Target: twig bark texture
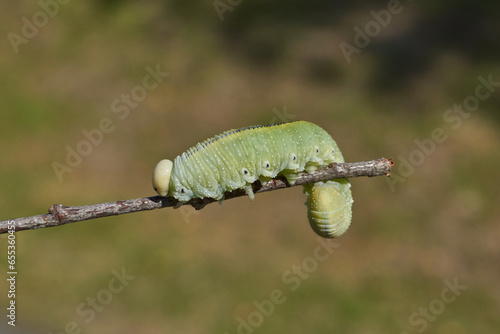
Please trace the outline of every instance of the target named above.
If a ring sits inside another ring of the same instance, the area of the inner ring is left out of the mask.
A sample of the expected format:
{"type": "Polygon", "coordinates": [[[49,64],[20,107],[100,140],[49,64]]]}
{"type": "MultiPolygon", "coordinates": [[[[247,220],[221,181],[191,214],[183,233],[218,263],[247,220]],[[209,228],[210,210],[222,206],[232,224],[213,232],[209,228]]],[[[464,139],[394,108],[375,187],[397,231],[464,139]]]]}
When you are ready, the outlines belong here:
{"type": "MultiPolygon", "coordinates": [[[[53,204],[49,209],[47,214],[0,221],[0,234],[7,233],[9,224],[15,226],[15,231],[32,230],[41,228],[59,226],[71,223],[103,217],[176,206],[179,202],[173,197],[154,196],[143,198],[131,199],[91,205],[69,207],[59,204],[53,204]]],[[[350,178],[361,176],[379,176],[384,175],[389,176],[393,162],[389,159],[383,158],[376,160],[352,163],[333,163],[327,167],[318,170],[311,174],[304,172],[300,173],[294,186],[333,179],[350,178]]],[[[291,187],[282,176],[272,180],[262,187],[258,180],[253,185],[254,193],[258,193],[291,187]]],[[[193,206],[198,210],[210,203],[217,201],[210,198],[195,198],[184,204],[193,206]]],[[[225,194],[225,200],[246,195],[242,188],[225,194]]]]}

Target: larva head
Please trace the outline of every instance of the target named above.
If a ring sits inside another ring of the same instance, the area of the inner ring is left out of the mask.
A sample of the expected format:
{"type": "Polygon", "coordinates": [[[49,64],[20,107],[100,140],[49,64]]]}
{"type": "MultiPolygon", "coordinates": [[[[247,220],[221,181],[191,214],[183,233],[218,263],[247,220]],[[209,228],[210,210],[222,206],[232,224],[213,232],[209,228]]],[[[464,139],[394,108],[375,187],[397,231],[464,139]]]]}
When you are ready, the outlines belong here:
{"type": "Polygon", "coordinates": [[[156,166],[153,171],[153,180],[152,178],[153,187],[157,193],[161,196],[167,196],[169,190],[170,178],[172,172],[173,164],[172,160],[164,159],[159,162],[156,166]]]}

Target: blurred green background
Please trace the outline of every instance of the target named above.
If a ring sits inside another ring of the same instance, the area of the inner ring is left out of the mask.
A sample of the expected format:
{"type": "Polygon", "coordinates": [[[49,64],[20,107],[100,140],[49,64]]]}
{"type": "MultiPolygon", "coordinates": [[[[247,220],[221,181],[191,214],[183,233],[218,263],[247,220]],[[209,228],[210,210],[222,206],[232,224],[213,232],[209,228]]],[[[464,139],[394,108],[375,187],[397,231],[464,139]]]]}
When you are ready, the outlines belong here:
{"type": "MultiPolygon", "coordinates": [[[[17,327],[7,326],[3,301],[1,333],[492,333],[500,330],[500,245],[498,168],[500,87],[482,81],[500,82],[499,2],[447,1],[364,2],[310,1],[95,1],[62,3],[46,0],[0,3],[2,42],[0,50],[0,153],[0,220],[45,213],[50,204],[80,205],[155,195],[150,182],[152,168],[161,158],[173,158],[197,142],[228,129],[301,118],[321,125],[335,138],[348,162],[393,157],[397,164],[390,180],[385,177],[352,179],[354,202],[352,226],[345,235],[335,240],[335,252],[317,261],[321,243],[307,224],[305,198],[299,187],[258,195],[253,203],[242,197],[196,212],[190,208],[157,210],[17,233],[17,327]],[[66,164],[67,148],[76,149],[86,139],[82,131],[97,129],[104,118],[112,126],[71,171],[56,175],[53,162],[66,164]],[[152,90],[141,89],[148,70],[157,68],[169,74],[152,90]],[[119,292],[115,274],[123,272],[132,277],[119,292]],[[261,303],[281,290],[280,304],[261,303]],[[466,103],[471,112],[461,114],[449,108],[466,103]],[[454,293],[446,285],[454,282],[467,287],[454,293]],[[348,44],[357,50],[346,57],[341,48],[348,44]],[[131,93],[130,106],[119,100],[131,93]]],[[[0,269],[6,273],[6,235],[0,236],[0,269]]],[[[1,300],[8,300],[6,279],[0,280],[1,300]]]]}

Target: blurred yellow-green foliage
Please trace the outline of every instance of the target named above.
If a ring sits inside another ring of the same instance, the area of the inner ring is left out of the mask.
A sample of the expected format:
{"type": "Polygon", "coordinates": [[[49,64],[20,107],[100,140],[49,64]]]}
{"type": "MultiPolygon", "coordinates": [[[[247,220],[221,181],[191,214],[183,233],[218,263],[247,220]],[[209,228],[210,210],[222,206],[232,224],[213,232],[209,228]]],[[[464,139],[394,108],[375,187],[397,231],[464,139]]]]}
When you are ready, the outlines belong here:
{"type": "MultiPolygon", "coordinates": [[[[6,303],[2,302],[1,333],[492,333],[500,330],[500,257],[499,124],[500,86],[480,87],[482,79],[500,82],[499,2],[447,1],[362,2],[316,1],[85,1],[4,1],[0,6],[2,41],[0,52],[0,153],[0,220],[44,213],[51,204],[79,205],[155,195],[150,182],[152,168],[161,158],[173,158],[197,142],[228,129],[293,119],[309,120],[325,128],[336,139],[348,162],[393,157],[397,164],[392,178],[352,179],[354,202],[352,227],[335,242],[337,249],[323,261],[317,261],[319,242],[307,223],[305,197],[299,188],[258,195],[253,203],[243,197],[196,212],[188,208],[158,210],[17,233],[16,328],[7,325],[6,303]],[[109,119],[112,129],[59,181],[52,163],[66,164],[67,148],[76,149],[85,139],[83,132],[98,128],[103,119],[109,119]],[[156,67],[170,74],[132,108],[117,100],[130,93],[139,94],[145,76],[156,67]],[[355,46],[356,33],[371,28],[368,40],[357,37],[359,48],[346,59],[341,44],[355,46]],[[256,305],[282,292],[279,302],[261,312],[256,305]],[[133,276],[119,292],[113,271],[133,276]],[[462,114],[448,109],[465,102],[472,111],[462,114]],[[454,282],[467,287],[454,294],[446,286],[454,282]],[[437,130],[439,142],[430,142],[437,130]]],[[[2,278],[7,272],[7,237],[0,236],[2,278]]],[[[7,282],[0,280],[1,301],[7,301],[7,282]]]]}

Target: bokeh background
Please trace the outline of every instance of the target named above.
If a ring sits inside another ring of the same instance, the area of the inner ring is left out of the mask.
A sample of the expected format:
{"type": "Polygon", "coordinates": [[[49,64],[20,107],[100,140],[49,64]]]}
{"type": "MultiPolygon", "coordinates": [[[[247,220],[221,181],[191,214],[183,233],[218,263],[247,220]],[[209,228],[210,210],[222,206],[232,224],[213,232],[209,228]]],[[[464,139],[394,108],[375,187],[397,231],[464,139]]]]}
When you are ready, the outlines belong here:
{"type": "MultiPolygon", "coordinates": [[[[391,180],[384,177],[352,179],[354,202],[352,227],[335,242],[335,251],[323,261],[312,260],[320,243],[308,225],[302,190],[295,188],[258,195],[253,203],[242,197],[195,212],[189,208],[157,210],[17,233],[17,327],[6,326],[6,302],[2,302],[1,333],[494,333],[500,328],[500,245],[498,168],[500,87],[492,85],[489,95],[468,115],[447,111],[455,105],[473,101],[481,78],[500,81],[499,1],[446,1],[363,2],[315,1],[95,1],[61,3],[45,0],[1,2],[0,9],[1,46],[0,51],[0,153],[0,220],[44,213],[51,204],[80,205],[155,195],[150,182],[152,168],[161,158],[173,158],[197,142],[228,129],[295,119],[309,120],[322,126],[336,139],[348,162],[390,157],[397,163],[391,180]],[[53,162],[65,164],[68,146],[75,150],[85,137],[82,131],[96,129],[104,118],[111,120],[112,128],[71,171],[56,177],[53,162]],[[170,74],[130,108],[118,100],[125,94],[138,93],[149,70],[157,68],[170,74]],[[268,300],[275,289],[283,291],[284,301],[259,318],[256,302],[268,300]],[[134,277],[119,293],[108,293],[114,270],[134,277]],[[358,50],[346,58],[341,45],[354,46],[357,33],[371,28],[368,40],[358,36],[358,50]],[[389,8],[395,12],[378,28],[373,13],[388,13],[389,8]],[[447,290],[447,281],[467,287],[454,294],[447,290]],[[429,144],[435,130],[441,128],[440,143],[429,144]],[[27,27],[37,21],[37,32],[27,27]],[[95,310],[89,305],[96,298],[95,310]]],[[[0,236],[0,268],[6,275],[6,236],[0,236]]],[[[6,279],[0,280],[1,301],[7,300],[6,279]]]]}

